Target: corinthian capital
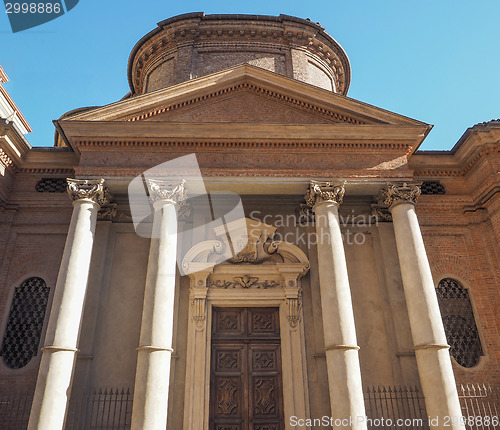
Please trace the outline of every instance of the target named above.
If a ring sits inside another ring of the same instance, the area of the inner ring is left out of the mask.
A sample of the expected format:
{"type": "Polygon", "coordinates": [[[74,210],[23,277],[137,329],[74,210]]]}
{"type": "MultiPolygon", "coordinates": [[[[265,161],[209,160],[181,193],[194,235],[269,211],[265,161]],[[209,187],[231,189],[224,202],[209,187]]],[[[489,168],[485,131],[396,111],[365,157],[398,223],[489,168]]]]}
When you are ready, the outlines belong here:
{"type": "Polygon", "coordinates": [[[180,209],[186,205],[187,194],[186,181],[184,180],[175,182],[159,179],[151,179],[149,177],[146,181],[149,192],[150,200],[154,203],[161,201],[170,201],[177,205],[180,209]]]}
{"type": "Polygon", "coordinates": [[[92,180],[73,179],[67,178],[67,190],[72,201],[83,200],[90,200],[99,205],[102,206],[108,203],[111,197],[108,189],[104,185],[104,179],[92,180]]]}
{"type": "Polygon", "coordinates": [[[305,200],[306,204],[312,208],[317,204],[321,202],[330,202],[335,203],[340,205],[342,203],[345,192],[344,184],[337,184],[330,182],[317,181],[311,180],[309,186],[309,188],[305,196],[305,200]]]}
{"type": "Polygon", "coordinates": [[[418,198],[421,193],[419,186],[414,184],[406,184],[408,183],[398,184],[388,183],[387,188],[382,190],[380,196],[377,201],[377,205],[390,209],[395,206],[402,203],[406,203],[415,204],[418,198]]]}
{"type": "Polygon", "coordinates": [[[314,222],[314,206],[319,203],[324,202],[331,202],[339,205],[342,203],[345,192],[344,184],[333,183],[331,182],[311,180],[307,191],[304,197],[305,203],[299,204],[299,214],[309,220],[314,222]]]}

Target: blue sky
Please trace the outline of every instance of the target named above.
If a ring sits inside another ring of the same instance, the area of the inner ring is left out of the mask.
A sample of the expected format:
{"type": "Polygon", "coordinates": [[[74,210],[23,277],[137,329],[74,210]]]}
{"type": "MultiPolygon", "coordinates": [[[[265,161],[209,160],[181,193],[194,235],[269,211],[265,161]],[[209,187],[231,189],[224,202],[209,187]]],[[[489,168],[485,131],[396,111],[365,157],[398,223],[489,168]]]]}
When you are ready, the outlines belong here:
{"type": "Polygon", "coordinates": [[[80,0],[79,4],[67,14],[39,27],[12,34],[4,8],[0,5],[0,63],[11,80],[6,87],[35,131],[27,136],[32,146],[52,146],[54,129],[51,121],[67,111],[83,106],[104,105],[120,99],[128,92],[126,69],[129,54],[136,42],[160,21],[182,13],[200,11],[207,13],[289,14],[319,22],[344,48],[351,61],[352,79],[348,96],[435,125],[421,149],[450,149],[467,128],[477,123],[500,117],[500,24],[500,0],[462,1],[440,0],[428,1],[390,0],[266,1],[256,0],[246,3],[227,0],[178,2],[158,0],[80,0]]]}

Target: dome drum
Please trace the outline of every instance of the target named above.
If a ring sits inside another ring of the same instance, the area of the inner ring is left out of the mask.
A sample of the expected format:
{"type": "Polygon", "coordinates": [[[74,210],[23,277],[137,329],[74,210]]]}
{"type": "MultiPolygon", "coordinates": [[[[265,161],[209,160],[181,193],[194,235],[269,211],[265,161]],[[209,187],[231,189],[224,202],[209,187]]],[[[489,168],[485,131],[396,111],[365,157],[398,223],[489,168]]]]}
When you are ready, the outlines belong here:
{"type": "Polygon", "coordinates": [[[132,51],[129,62],[129,81],[133,94],[143,94],[223,70],[239,64],[246,63],[341,94],[346,95],[350,81],[350,66],[348,58],[341,46],[324,31],[323,27],[308,20],[282,15],[278,17],[254,15],[205,15],[201,12],[174,17],[159,23],[157,28],[140,40],[132,51]]]}

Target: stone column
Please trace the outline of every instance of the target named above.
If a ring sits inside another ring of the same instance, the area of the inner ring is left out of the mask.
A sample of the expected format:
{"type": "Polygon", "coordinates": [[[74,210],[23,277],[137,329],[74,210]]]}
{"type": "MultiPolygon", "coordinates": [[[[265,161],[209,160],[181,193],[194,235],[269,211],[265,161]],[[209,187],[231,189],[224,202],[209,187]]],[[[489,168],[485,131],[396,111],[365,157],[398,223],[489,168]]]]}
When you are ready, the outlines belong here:
{"type": "Polygon", "coordinates": [[[446,338],[429,263],[415,210],[415,204],[421,190],[415,185],[388,184],[387,189],[383,190],[377,206],[388,208],[392,216],[402,277],[420,380],[422,386],[427,412],[431,419],[431,428],[443,428],[446,416],[451,418],[449,428],[464,430],[464,426],[460,424],[461,410],[446,338]]]}
{"type": "Polygon", "coordinates": [[[173,352],[172,344],[174,317],[174,303],[176,272],[177,230],[177,210],[184,202],[186,198],[185,181],[177,183],[148,179],[147,183],[155,211],[147,272],[136,374],[132,419],[132,430],[166,430],[171,356],[173,352]]]}
{"type": "Polygon", "coordinates": [[[71,390],[72,379],[85,298],[97,216],[100,206],[104,204],[109,197],[103,185],[105,180],[86,180],[68,179],[68,191],[73,201],[73,211],[56,285],[44,344],[39,372],[28,426],[28,430],[63,430],[68,402],[71,390]]]}
{"type": "Polygon", "coordinates": [[[366,429],[365,412],[357,342],[347,267],[339,221],[338,208],[342,202],[345,190],[343,186],[327,182],[311,181],[309,189],[305,197],[306,205],[314,210],[317,238],[319,275],[326,357],[332,418],[343,420],[342,425],[334,428],[353,429],[366,429]]]}

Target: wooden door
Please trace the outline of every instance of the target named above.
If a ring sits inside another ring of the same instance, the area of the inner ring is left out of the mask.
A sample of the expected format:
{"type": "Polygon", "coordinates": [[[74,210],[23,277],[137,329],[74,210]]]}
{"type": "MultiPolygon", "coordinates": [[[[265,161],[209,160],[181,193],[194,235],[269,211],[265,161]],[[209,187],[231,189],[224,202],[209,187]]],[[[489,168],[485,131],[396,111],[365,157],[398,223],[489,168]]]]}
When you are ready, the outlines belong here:
{"type": "Polygon", "coordinates": [[[279,320],[279,310],[275,308],[214,308],[212,322],[211,372],[210,391],[210,430],[283,430],[283,393],[282,389],[279,320]]]}

